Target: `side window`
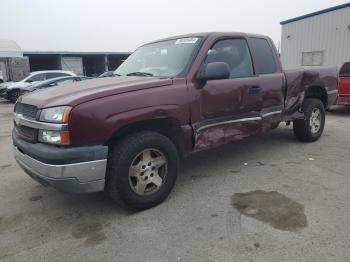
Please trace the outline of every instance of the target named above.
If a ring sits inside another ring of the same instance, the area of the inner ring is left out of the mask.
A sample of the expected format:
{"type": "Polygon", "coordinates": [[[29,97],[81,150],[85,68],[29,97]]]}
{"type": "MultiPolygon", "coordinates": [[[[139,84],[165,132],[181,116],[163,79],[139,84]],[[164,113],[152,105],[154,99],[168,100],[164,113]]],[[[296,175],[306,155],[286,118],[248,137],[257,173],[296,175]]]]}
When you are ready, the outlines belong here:
{"type": "Polygon", "coordinates": [[[250,38],[251,40],[251,46],[252,52],[254,55],[256,62],[256,66],[259,73],[260,74],[271,74],[276,72],[277,71],[277,67],[273,52],[267,40],[262,38],[250,38]]]}
{"type": "Polygon", "coordinates": [[[231,78],[246,77],[254,76],[252,62],[250,54],[246,40],[242,39],[226,39],[224,40],[220,40],[214,44],[212,48],[208,52],[208,54],[206,58],[205,63],[218,62],[223,62],[227,63],[229,67],[231,72],[230,74],[231,78]]]}
{"type": "Polygon", "coordinates": [[[45,75],[44,73],[40,73],[38,74],[37,74],[28,79],[26,82],[32,82],[41,81],[45,80],[45,75]]]}
{"type": "Polygon", "coordinates": [[[51,72],[53,73],[46,73],[46,79],[49,79],[58,77],[67,76],[67,74],[63,73],[51,72]]]}
{"type": "Polygon", "coordinates": [[[341,69],[339,73],[340,76],[350,76],[350,62],[346,63],[345,63],[341,69]]]}

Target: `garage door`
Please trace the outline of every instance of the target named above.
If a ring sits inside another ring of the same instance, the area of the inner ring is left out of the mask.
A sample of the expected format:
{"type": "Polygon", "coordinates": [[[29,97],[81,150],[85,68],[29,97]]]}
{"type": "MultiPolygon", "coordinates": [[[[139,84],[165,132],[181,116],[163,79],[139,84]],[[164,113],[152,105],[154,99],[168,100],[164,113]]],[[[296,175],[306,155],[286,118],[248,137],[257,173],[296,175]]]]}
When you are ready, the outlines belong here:
{"type": "Polygon", "coordinates": [[[61,61],[62,70],[72,71],[73,72],[77,75],[83,75],[83,65],[82,58],[80,57],[63,57],[62,56],[61,61]]]}

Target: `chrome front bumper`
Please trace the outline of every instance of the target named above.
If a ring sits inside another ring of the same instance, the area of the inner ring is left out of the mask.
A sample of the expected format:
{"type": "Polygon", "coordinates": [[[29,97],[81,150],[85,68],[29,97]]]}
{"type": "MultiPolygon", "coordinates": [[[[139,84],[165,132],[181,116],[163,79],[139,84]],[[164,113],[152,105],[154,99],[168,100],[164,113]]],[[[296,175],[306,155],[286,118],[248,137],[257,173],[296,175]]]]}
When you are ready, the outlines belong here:
{"type": "Polygon", "coordinates": [[[70,164],[58,165],[46,164],[35,159],[22,152],[15,146],[14,151],[15,158],[17,162],[26,173],[35,180],[45,186],[51,186],[60,191],[71,193],[81,193],[97,192],[104,191],[107,160],[105,159],[93,161],[70,164]]]}

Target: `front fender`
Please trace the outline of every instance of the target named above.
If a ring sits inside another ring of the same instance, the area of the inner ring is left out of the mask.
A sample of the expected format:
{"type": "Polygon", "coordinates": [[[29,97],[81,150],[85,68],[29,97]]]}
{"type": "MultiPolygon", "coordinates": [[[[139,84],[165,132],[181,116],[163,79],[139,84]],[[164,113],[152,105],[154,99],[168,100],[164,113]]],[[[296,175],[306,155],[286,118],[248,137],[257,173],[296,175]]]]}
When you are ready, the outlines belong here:
{"type": "Polygon", "coordinates": [[[120,128],[126,125],[140,121],[159,118],[170,117],[177,120],[180,125],[184,125],[189,123],[189,97],[187,93],[186,85],[181,84],[177,86],[174,85],[156,88],[115,95],[102,98],[83,103],[73,108],[69,121],[69,128],[71,131],[71,140],[73,144],[81,145],[84,144],[103,144],[120,128]]]}

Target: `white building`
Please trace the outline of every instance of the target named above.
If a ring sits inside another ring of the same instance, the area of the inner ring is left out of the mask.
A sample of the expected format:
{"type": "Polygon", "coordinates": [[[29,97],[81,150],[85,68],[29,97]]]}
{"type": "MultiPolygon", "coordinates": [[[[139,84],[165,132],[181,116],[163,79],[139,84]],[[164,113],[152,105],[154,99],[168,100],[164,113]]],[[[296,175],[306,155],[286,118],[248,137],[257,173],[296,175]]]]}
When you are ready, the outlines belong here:
{"type": "Polygon", "coordinates": [[[27,57],[23,57],[23,53],[21,49],[15,41],[7,40],[0,40],[0,83],[11,80],[18,80],[22,78],[29,73],[29,61],[27,57]]]}
{"type": "Polygon", "coordinates": [[[15,41],[7,40],[0,40],[0,56],[1,58],[16,57],[23,57],[23,53],[21,49],[15,41]]]}
{"type": "Polygon", "coordinates": [[[291,19],[281,22],[282,28],[281,55],[282,65],[287,69],[303,66],[340,66],[346,61],[350,61],[350,3],[346,3],[341,5],[291,19]]]}

